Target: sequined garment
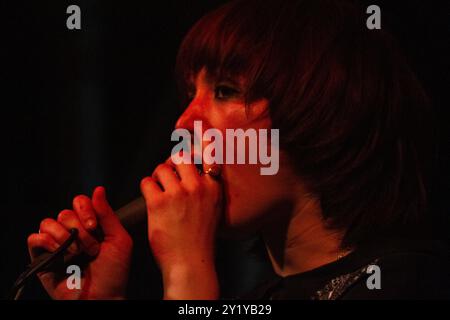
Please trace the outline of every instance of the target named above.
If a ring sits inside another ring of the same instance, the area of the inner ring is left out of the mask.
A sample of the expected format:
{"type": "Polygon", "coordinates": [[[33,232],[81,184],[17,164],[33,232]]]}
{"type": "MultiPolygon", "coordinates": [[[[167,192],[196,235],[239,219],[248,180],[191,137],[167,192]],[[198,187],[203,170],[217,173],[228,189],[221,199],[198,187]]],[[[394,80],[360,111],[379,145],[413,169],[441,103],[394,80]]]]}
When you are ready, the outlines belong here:
{"type": "Polygon", "coordinates": [[[317,291],[311,298],[313,300],[335,300],[342,296],[348,288],[349,288],[354,284],[362,277],[367,274],[367,269],[370,265],[374,265],[378,262],[378,258],[371,263],[353,272],[339,276],[334,278],[325,285],[322,289],[317,291]]]}

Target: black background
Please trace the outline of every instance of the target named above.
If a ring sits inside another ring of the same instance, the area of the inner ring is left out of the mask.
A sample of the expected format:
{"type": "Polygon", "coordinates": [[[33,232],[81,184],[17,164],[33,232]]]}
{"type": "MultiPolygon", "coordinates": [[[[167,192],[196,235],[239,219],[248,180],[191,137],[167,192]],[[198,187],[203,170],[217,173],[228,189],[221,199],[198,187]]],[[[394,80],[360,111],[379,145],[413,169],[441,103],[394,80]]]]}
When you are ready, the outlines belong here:
{"type": "MultiPolygon", "coordinates": [[[[3,1],[1,7],[2,39],[0,44],[1,52],[2,161],[3,177],[1,235],[2,243],[0,293],[4,297],[15,279],[28,263],[26,244],[27,235],[38,230],[39,223],[44,217],[57,215],[60,210],[70,207],[72,198],[81,193],[90,194],[95,185],[105,185],[112,206],[117,208],[139,195],[139,181],[168,156],[171,147],[170,138],[174,123],[181,111],[177,103],[173,69],[178,46],[191,25],[204,14],[224,1],[92,1],[30,1],[3,1]],[[71,4],[80,5],[82,14],[82,30],[69,31],[66,27],[66,7],[71,4]]],[[[390,26],[416,72],[433,100],[436,116],[435,126],[438,142],[432,180],[431,207],[441,228],[437,230],[445,238],[450,239],[448,193],[450,186],[449,179],[450,141],[447,128],[449,100],[449,70],[450,10],[448,2],[414,1],[366,1],[365,4],[378,4],[382,11],[382,27],[390,26]]],[[[243,257],[252,243],[222,242],[219,269],[224,292],[230,296],[252,287],[267,271],[267,266],[253,250],[248,259],[243,257]]],[[[136,231],[136,246],[129,297],[138,298],[161,298],[161,287],[158,270],[154,266],[143,228],[136,231]]],[[[24,296],[28,298],[46,298],[45,294],[37,283],[33,283],[24,296]]]]}

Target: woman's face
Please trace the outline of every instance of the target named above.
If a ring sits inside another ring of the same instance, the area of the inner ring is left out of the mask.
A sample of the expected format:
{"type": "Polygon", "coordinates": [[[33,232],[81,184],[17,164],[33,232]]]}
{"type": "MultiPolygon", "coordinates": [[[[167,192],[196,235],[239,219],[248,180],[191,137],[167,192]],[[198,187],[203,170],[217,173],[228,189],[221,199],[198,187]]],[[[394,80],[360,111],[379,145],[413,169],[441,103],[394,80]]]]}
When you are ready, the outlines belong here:
{"type": "MultiPolygon", "coordinates": [[[[276,209],[290,199],[293,189],[290,181],[294,180],[288,166],[286,164],[286,156],[280,151],[278,174],[272,175],[261,175],[260,168],[268,165],[254,164],[248,164],[248,141],[245,147],[246,155],[246,164],[223,164],[222,169],[222,176],[225,200],[224,205],[224,219],[220,229],[221,234],[227,236],[244,236],[258,230],[267,220],[276,209]]],[[[259,132],[258,129],[271,129],[271,122],[267,112],[268,102],[265,98],[246,106],[244,100],[244,82],[236,83],[230,80],[223,80],[216,82],[208,77],[206,72],[203,68],[192,81],[192,87],[190,95],[192,99],[184,112],[177,121],[176,128],[184,128],[194,133],[194,121],[202,121],[203,132],[211,127],[220,130],[225,138],[225,129],[241,129],[246,130],[252,128],[259,132]]],[[[224,142],[223,153],[226,160],[226,147],[224,142]]],[[[211,142],[203,141],[203,149],[211,142]]],[[[235,155],[237,151],[237,144],[235,143],[235,155]]]]}

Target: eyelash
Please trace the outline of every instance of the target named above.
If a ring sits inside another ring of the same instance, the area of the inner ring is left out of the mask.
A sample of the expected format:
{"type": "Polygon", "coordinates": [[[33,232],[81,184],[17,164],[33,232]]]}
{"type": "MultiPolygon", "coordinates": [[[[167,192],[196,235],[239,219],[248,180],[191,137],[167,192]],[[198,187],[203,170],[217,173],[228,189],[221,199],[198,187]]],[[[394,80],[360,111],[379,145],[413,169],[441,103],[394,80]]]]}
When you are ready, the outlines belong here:
{"type": "Polygon", "coordinates": [[[219,100],[226,100],[228,99],[233,98],[239,95],[240,91],[228,85],[217,85],[215,89],[215,98],[219,100]]]}
{"type": "MultiPolygon", "coordinates": [[[[233,98],[237,97],[240,93],[240,91],[229,85],[225,85],[221,84],[223,85],[217,85],[214,90],[215,99],[222,101],[233,98]]],[[[188,101],[192,101],[194,99],[195,95],[195,90],[190,90],[187,95],[188,101]]]]}

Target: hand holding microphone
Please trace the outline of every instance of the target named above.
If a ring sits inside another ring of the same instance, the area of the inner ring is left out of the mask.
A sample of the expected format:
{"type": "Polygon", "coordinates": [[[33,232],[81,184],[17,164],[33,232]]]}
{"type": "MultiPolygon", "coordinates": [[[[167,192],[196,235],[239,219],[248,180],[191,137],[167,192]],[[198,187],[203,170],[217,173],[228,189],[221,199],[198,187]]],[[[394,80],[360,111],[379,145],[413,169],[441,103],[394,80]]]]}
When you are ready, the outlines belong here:
{"type": "Polygon", "coordinates": [[[222,214],[223,190],[219,176],[221,167],[216,166],[203,168],[204,173],[198,171],[194,164],[187,164],[183,163],[176,165],[170,159],[165,163],[160,165],[156,168],[151,177],[144,178],[141,183],[141,190],[147,204],[148,220],[148,238],[154,256],[162,272],[165,299],[217,299],[219,293],[215,265],[215,243],[217,227],[222,214]]]}
{"type": "Polygon", "coordinates": [[[125,291],[128,279],[132,247],[132,240],[107,202],[104,187],[97,187],[94,191],[91,199],[86,196],[76,196],[73,202],[73,210],[63,210],[56,220],[47,218],[41,222],[39,233],[31,234],[28,239],[28,244],[30,255],[33,261],[42,254],[42,250],[53,253],[69,236],[69,230],[76,228],[78,232],[78,239],[69,248],[68,253],[73,256],[86,255],[86,259],[83,259],[81,286],[79,290],[68,287],[66,281],[67,275],[56,272],[42,272],[38,275],[45,289],[53,299],[120,299],[125,297],[125,291]],[[93,232],[98,226],[103,233],[103,240],[95,239],[93,232]]]}

